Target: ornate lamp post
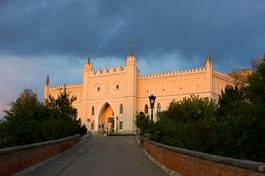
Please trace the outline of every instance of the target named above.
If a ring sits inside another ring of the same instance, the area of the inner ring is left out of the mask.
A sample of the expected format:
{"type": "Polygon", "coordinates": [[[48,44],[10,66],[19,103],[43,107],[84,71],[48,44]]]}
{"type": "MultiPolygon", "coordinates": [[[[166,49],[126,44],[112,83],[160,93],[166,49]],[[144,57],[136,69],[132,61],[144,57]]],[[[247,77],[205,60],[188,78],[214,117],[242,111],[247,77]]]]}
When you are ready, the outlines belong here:
{"type": "Polygon", "coordinates": [[[147,98],[149,98],[151,113],[151,120],[153,123],[153,111],[155,102],[156,96],[154,96],[153,94],[147,98]]]}

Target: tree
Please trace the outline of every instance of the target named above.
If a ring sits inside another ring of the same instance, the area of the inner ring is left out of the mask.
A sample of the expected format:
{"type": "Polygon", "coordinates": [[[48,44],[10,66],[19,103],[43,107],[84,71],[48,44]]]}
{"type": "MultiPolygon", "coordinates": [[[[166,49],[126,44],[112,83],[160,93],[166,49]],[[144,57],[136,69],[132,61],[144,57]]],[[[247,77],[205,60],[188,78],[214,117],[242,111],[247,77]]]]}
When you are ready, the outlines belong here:
{"type": "Polygon", "coordinates": [[[148,115],[145,115],[145,113],[141,112],[136,116],[136,125],[137,127],[140,131],[140,135],[147,134],[145,133],[150,133],[153,127],[153,123],[150,119],[148,115]]]}
{"type": "Polygon", "coordinates": [[[65,87],[64,89],[59,95],[56,99],[50,95],[49,96],[45,101],[46,106],[52,111],[52,118],[56,119],[57,118],[63,118],[75,120],[77,119],[77,109],[73,107],[74,100],[75,102],[77,98],[74,96],[70,97],[70,91],[69,93],[65,87]]]}
{"type": "Polygon", "coordinates": [[[157,122],[155,125],[155,129],[153,133],[153,139],[160,141],[167,144],[201,151],[205,151],[209,149],[211,144],[212,146],[211,139],[214,134],[215,124],[215,115],[216,105],[214,101],[207,98],[200,98],[197,96],[192,96],[177,102],[174,101],[170,103],[168,110],[163,112],[159,113],[157,122]]]}
{"type": "Polygon", "coordinates": [[[11,104],[11,109],[4,112],[7,114],[3,117],[7,120],[1,123],[1,135],[3,139],[5,139],[2,145],[21,145],[36,142],[42,141],[43,137],[39,129],[42,123],[46,117],[48,111],[43,104],[38,101],[36,94],[31,91],[30,89],[26,89],[17,99],[16,101],[11,104]]]}
{"type": "Polygon", "coordinates": [[[87,130],[85,126],[81,124],[81,119],[77,119],[77,109],[73,107],[73,102],[77,100],[75,96],[70,96],[70,92],[65,88],[64,89],[59,95],[56,100],[54,97],[50,96],[45,100],[45,104],[46,106],[49,110],[51,114],[50,115],[52,119],[52,121],[47,121],[47,122],[46,126],[47,130],[44,130],[44,135],[45,133],[46,138],[50,139],[61,138],[59,137],[64,137],[76,134],[80,134],[83,135],[87,133],[87,130]]]}
{"type": "Polygon", "coordinates": [[[77,110],[73,106],[73,102],[77,99],[74,97],[70,97],[70,93],[66,89],[59,95],[57,99],[50,97],[46,102],[46,104],[39,102],[36,95],[30,89],[26,89],[17,99],[16,101],[11,104],[11,109],[5,112],[4,121],[0,123],[0,147],[5,147],[12,146],[21,145],[39,142],[48,140],[52,139],[56,139],[76,134],[86,134],[87,130],[85,126],[81,124],[81,120],[77,118],[77,110]]]}
{"type": "Polygon", "coordinates": [[[219,105],[217,109],[217,116],[223,118],[220,120],[224,120],[226,118],[231,118],[239,113],[240,113],[239,108],[244,101],[245,103],[245,94],[243,88],[241,88],[230,86],[229,85],[225,87],[224,92],[222,89],[221,94],[219,97],[218,103],[219,105]]]}
{"type": "Polygon", "coordinates": [[[254,103],[263,104],[264,106],[265,102],[265,62],[260,62],[260,64],[258,64],[255,72],[249,77],[248,82],[249,80],[249,85],[246,89],[246,93],[250,101],[254,103]]]}

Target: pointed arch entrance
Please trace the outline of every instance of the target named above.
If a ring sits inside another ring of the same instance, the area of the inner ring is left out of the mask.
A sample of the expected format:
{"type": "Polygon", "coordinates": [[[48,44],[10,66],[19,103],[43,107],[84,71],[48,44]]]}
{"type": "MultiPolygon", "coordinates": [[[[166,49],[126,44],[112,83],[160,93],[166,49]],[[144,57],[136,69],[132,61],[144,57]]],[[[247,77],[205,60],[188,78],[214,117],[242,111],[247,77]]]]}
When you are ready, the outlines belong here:
{"type": "Polygon", "coordinates": [[[114,111],[113,110],[109,103],[105,103],[102,107],[100,113],[99,112],[98,123],[98,132],[102,134],[106,134],[104,133],[110,134],[114,133],[115,121],[114,111]]]}

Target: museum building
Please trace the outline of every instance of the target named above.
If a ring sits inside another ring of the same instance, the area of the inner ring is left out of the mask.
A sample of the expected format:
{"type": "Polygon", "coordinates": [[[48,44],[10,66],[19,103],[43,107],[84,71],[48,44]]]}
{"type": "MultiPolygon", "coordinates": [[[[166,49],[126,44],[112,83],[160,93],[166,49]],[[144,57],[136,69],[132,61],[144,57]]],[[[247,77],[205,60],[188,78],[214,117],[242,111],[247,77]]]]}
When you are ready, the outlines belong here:
{"type": "Polygon", "coordinates": [[[82,76],[82,82],[77,84],[68,84],[57,86],[52,86],[47,78],[44,88],[44,99],[50,95],[56,98],[65,87],[72,94],[78,98],[74,103],[74,107],[77,108],[78,114],[82,121],[92,133],[102,133],[105,131],[111,131],[115,133],[136,133],[136,127],[135,122],[137,113],[142,112],[150,115],[150,106],[148,97],[155,94],[156,98],[154,108],[154,114],[163,110],[166,110],[172,99],[177,101],[192,95],[197,95],[201,97],[207,97],[217,99],[223,89],[228,85],[234,85],[235,80],[228,75],[220,72],[213,69],[212,59],[210,55],[207,56],[205,64],[201,67],[187,70],[181,70],[170,72],[155,73],[147,75],[140,74],[137,65],[137,57],[132,53],[126,57],[126,63],[124,67],[120,66],[95,70],[89,58],[87,63],[83,65],[82,76]]]}

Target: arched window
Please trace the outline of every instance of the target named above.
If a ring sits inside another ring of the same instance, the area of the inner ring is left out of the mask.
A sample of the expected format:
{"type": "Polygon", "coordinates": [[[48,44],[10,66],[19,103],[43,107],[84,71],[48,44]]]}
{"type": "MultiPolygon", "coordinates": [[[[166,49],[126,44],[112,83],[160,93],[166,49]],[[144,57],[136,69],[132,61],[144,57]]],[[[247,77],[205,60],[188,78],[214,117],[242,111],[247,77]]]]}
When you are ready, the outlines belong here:
{"type": "Polygon", "coordinates": [[[120,111],[119,109],[121,115],[122,113],[123,115],[123,104],[120,104],[120,111]]]}
{"type": "Polygon", "coordinates": [[[94,106],[92,106],[91,113],[91,115],[95,115],[95,110],[94,106]]]}
{"type": "Polygon", "coordinates": [[[157,113],[160,112],[161,112],[161,104],[159,102],[157,105],[157,113]]]}
{"type": "Polygon", "coordinates": [[[148,115],[148,105],[146,103],[144,111],[146,115],[147,113],[148,115]]]}

